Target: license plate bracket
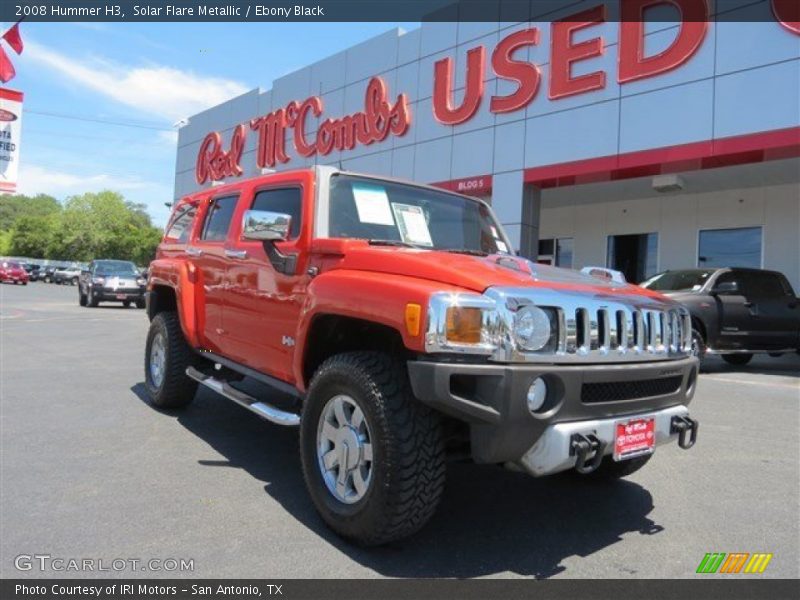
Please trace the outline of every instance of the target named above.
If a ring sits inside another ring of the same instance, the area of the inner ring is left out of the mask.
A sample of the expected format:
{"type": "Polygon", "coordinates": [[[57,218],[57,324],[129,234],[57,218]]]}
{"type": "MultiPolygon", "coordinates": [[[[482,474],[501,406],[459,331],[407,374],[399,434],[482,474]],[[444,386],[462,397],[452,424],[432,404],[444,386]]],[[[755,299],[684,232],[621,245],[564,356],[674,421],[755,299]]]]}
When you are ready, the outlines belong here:
{"type": "Polygon", "coordinates": [[[613,457],[613,461],[621,461],[654,453],[656,436],[654,417],[638,417],[615,422],[615,431],[613,457]]]}
{"type": "Polygon", "coordinates": [[[117,294],[116,297],[117,299],[122,300],[126,299],[126,295],[124,294],[117,294]]]}

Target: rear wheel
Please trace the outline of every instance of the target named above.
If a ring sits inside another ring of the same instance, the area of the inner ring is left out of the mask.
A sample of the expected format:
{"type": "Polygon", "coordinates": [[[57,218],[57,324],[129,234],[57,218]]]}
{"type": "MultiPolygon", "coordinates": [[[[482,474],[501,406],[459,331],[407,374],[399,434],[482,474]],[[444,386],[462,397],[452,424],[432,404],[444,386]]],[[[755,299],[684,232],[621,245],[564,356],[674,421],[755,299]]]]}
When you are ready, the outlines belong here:
{"type": "Polygon", "coordinates": [[[753,354],[747,353],[741,353],[739,354],[725,354],[721,355],[724,361],[731,365],[738,366],[742,366],[747,364],[753,359],[753,354]]]}
{"type": "Polygon", "coordinates": [[[433,515],[443,491],[445,475],[444,446],[438,415],[413,397],[404,364],[383,353],[357,352],[334,356],[323,363],[314,376],[305,401],[300,432],[300,449],[305,480],[314,504],[328,526],[340,535],[364,545],[377,545],[408,536],[421,528],[433,515]]]}
{"type": "Polygon", "coordinates": [[[187,405],[193,400],[198,383],[186,375],[186,369],[196,363],[196,355],[186,342],[176,312],[160,312],[152,321],[146,341],[145,360],[145,384],[153,405],[160,408],[179,408],[187,405]]]}

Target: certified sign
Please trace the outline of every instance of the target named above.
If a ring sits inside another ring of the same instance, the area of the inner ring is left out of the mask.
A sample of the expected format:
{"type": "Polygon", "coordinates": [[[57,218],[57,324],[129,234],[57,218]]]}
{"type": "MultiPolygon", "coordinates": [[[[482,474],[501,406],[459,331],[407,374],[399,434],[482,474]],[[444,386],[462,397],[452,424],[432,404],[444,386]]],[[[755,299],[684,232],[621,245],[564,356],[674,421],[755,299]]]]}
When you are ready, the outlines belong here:
{"type": "Polygon", "coordinates": [[[18,91],[7,89],[0,89],[0,192],[12,192],[16,190],[20,147],[21,121],[23,94],[18,91]]]}

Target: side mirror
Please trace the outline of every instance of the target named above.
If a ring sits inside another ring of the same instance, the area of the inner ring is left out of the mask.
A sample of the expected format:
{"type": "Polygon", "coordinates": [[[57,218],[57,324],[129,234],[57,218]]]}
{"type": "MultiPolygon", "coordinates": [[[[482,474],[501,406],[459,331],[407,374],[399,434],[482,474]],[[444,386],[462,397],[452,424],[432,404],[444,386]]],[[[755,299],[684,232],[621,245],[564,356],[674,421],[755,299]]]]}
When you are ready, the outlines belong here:
{"type": "Polygon", "coordinates": [[[244,213],[243,221],[242,236],[244,239],[257,241],[284,241],[288,239],[291,226],[291,216],[287,214],[256,210],[249,210],[244,213]]]}
{"type": "Polygon", "coordinates": [[[739,287],[737,281],[730,281],[724,282],[718,284],[713,288],[712,292],[716,294],[723,295],[728,295],[735,294],[739,293],[739,287]]]}

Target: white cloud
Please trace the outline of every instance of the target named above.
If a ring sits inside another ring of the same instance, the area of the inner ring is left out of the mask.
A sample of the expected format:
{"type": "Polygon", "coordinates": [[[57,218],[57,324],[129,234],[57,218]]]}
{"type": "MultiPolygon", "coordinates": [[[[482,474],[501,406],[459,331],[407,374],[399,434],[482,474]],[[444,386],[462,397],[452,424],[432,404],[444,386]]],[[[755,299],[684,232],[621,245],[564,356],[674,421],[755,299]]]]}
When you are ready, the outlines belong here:
{"type": "Polygon", "coordinates": [[[121,192],[142,189],[152,184],[134,177],[128,176],[119,177],[103,173],[82,176],[70,173],[57,171],[34,164],[27,164],[23,162],[20,166],[20,170],[18,178],[18,192],[23,194],[32,195],[43,193],[62,199],[70,195],[88,192],[95,192],[107,189],[121,192]]]}
{"type": "Polygon", "coordinates": [[[134,66],[117,64],[104,59],[96,58],[81,60],[67,56],[46,46],[27,40],[24,57],[74,83],[79,84],[140,112],[147,113],[160,118],[169,119],[170,123],[199,112],[245,92],[249,88],[238,82],[224,78],[206,77],[164,65],[134,66]]]}
{"type": "Polygon", "coordinates": [[[178,135],[178,131],[159,131],[158,136],[162,142],[166,143],[174,149],[177,147],[178,135]]]}

